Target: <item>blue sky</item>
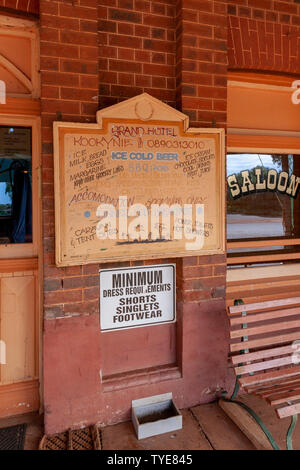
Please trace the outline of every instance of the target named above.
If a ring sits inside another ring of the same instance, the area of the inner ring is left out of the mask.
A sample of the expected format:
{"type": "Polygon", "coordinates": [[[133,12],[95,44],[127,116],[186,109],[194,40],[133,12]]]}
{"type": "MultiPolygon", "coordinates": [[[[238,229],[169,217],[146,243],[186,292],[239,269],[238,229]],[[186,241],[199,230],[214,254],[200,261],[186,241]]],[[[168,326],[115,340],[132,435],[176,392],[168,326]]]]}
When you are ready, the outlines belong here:
{"type": "Polygon", "coordinates": [[[0,204],[6,204],[11,202],[11,201],[10,197],[6,194],[5,195],[6,183],[2,182],[0,182],[0,204]]]}
{"type": "Polygon", "coordinates": [[[277,170],[281,170],[281,167],[273,163],[271,155],[261,154],[227,154],[227,176],[228,176],[234,173],[238,173],[243,170],[251,169],[257,166],[257,165],[261,166],[262,162],[264,167],[269,168],[273,168],[277,170]]]}

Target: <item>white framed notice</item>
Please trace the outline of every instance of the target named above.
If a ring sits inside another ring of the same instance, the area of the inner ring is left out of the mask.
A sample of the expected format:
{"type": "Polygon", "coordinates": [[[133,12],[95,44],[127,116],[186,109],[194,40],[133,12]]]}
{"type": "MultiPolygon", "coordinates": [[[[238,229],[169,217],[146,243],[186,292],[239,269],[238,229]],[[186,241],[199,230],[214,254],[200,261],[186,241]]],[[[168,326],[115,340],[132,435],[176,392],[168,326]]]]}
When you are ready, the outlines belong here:
{"type": "Polygon", "coordinates": [[[158,265],[112,269],[104,269],[99,271],[100,277],[100,322],[101,332],[155,325],[174,322],[176,321],[176,293],[175,285],[176,273],[176,268],[175,264],[168,264],[166,265],[158,265]]]}

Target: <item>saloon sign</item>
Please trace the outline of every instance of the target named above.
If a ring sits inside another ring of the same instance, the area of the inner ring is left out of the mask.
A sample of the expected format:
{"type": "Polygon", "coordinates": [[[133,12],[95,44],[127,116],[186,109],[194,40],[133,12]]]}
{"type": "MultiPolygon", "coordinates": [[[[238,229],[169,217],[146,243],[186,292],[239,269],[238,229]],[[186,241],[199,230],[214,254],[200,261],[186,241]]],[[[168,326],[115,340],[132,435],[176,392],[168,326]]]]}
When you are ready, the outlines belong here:
{"type": "Polygon", "coordinates": [[[250,175],[250,170],[245,170],[240,172],[241,178],[238,179],[238,174],[233,174],[227,177],[227,181],[230,193],[233,199],[237,199],[241,197],[255,192],[277,191],[296,199],[299,188],[300,178],[293,174],[291,176],[285,171],[278,172],[274,169],[269,169],[266,174],[263,175],[261,168],[254,168],[250,175]]]}

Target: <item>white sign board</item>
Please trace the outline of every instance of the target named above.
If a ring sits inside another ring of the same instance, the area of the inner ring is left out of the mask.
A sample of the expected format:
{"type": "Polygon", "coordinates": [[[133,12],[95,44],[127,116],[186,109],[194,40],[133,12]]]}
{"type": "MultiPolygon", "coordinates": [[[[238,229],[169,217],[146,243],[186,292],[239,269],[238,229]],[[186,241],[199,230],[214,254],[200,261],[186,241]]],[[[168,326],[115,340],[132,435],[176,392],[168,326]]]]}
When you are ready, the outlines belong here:
{"type": "Polygon", "coordinates": [[[102,331],[108,331],[160,324],[174,322],[176,318],[175,299],[175,264],[169,264],[167,265],[159,265],[145,266],[133,268],[122,268],[117,270],[109,269],[100,270],[100,323],[102,331]]]}

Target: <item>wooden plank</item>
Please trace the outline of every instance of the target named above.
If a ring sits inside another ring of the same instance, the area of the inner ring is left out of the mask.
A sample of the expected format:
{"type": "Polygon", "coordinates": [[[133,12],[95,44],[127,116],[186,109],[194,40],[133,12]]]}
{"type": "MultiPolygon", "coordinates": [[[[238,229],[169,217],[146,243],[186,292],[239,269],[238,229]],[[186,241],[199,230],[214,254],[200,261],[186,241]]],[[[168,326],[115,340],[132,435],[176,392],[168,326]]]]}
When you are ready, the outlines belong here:
{"type": "Polygon", "coordinates": [[[288,305],[295,305],[300,304],[300,297],[296,297],[292,298],[285,298],[277,300],[273,300],[264,302],[260,302],[242,305],[233,306],[229,307],[229,313],[232,314],[240,313],[245,312],[243,311],[248,312],[266,309],[271,309],[275,307],[282,307],[288,305]]]}
{"type": "Polygon", "coordinates": [[[238,367],[234,368],[237,375],[243,375],[249,373],[256,372],[269,369],[291,364],[293,363],[293,359],[291,355],[289,356],[278,359],[275,359],[270,361],[266,361],[258,362],[253,364],[245,365],[238,367]]]}
{"type": "Polygon", "coordinates": [[[1,113],[5,114],[14,115],[18,114],[19,115],[40,116],[40,100],[36,99],[22,98],[15,98],[7,97],[6,104],[1,104],[1,113]]]}
{"type": "MultiPolygon", "coordinates": [[[[245,71],[228,71],[228,81],[242,82],[246,82],[248,87],[248,83],[259,84],[264,84],[275,85],[280,86],[291,87],[292,77],[280,74],[266,74],[268,73],[257,74],[257,72],[245,71]]],[[[247,135],[243,134],[240,136],[244,139],[245,143],[247,135]]],[[[230,82],[228,86],[231,86],[230,82]]],[[[233,134],[229,134],[228,138],[229,136],[233,134]]]]}
{"type": "Polygon", "coordinates": [[[4,417],[13,416],[38,410],[40,402],[39,397],[39,380],[33,380],[7,385],[0,386],[0,418],[4,417]]]}
{"type": "Polygon", "coordinates": [[[218,404],[218,402],[211,402],[213,403],[199,405],[192,408],[190,410],[193,415],[197,420],[206,437],[209,441],[215,450],[254,450],[255,448],[246,436],[238,430],[236,426],[226,413],[221,408],[218,404]]]}
{"type": "MultiPolygon", "coordinates": [[[[274,344],[276,345],[279,344],[291,342],[300,339],[300,332],[297,332],[284,335],[274,336],[266,338],[256,339],[258,340],[252,340],[241,342],[230,344],[230,351],[232,352],[245,350],[246,349],[257,348],[274,344]]],[[[246,329],[245,332],[246,334],[246,329]]]]}
{"type": "MultiPolygon", "coordinates": [[[[296,287],[298,288],[294,287],[291,291],[288,291],[284,288],[278,290],[278,288],[275,293],[266,292],[265,289],[251,289],[251,286],[248,286],[247,292],[244,292],[244,295],[236,295],[236,292],[231,293],[226,296],[226,305],[227,309],[232,305],[235,299],[239,298],[243,298],[246,303],[251,303],[255,302],[259,300],[260,302],[278,299],[294,297],[299,293],[300,288],[300,284],[296,287]]],[[[229,319],[231,317],[228,315],[229,319]]]]}
{"type": "MultiPolygon", "coordinates": [[[[300,283],[298,282],[294,285],[292,282],[283,284],[285,285],[280,286],[274,284],[267,285],[255,286],[247,285],[249,286],[243,286],[242,290],[236,289],[232,293],[229,288],[228,291],[227,301],[228,305],[232,305],[233,301],[240,298],[244,299],[245,304],[258,301],[265,301],[277,299],[287,298],[291,298],[299,293],[300,287],[300,283]],[[231,302],[228,301],[231,299],[231,302]]],[[[258,312],[251,312],[254,313],[260,313],[258,312]]]]}
{"type": "Polygon", "coordinates": [[[276,381],[270,382],[266,384],[256,385],[245,386],[244,389],[247,393],[252,394],[258,395],[262,396],[263,395],[267,396],[273,392],[276,387],[276,390],[281,388],[282,387],[286,386],[291,388],[293,386],[298,386],[299,383],[300,385],[300,381],[299,377],[289,377],[291,378],[276,379],[276,381]]]}
{"type": "MultiPolygon", "coordinates": [[[[230,271],[227,274],[227,286],[228,292],[237,292],[249,286],[253,289],[253,285],[258,289],[264,287],[270,286],[283,287],[292,284],[296,286],[300,284],[300,275],[280,275],[280,271],[277,276],[273,275],[272,277],[265,276],[261,273],[259,273],[259,277],[255,278],[249,277],[245,276],[245,280],[240,273],[241,279],[239,280],[228,280],[229,276],[233,276],[230,271]]],[[[248,302],[245,302],[246,305],[248,302]]]]}
{"type": "Polygon", "coordinates": [[[275,397],[271,396],[266,399],[268,403],[269,403],[273,406],[291,401],[298,400],[300,399],[300,388],[293,391],[280,394],[280,395],[275,397]]]}
{"type": "Polygon", "coordinates": [[[298,252],[293,252],[291,253],[273,254],[268,255],[268,254],[245,256],[233,256],[235,257],[228,255],[227,258],[227,265],[254,263],[278,261],[287,260],[293,260],[300,259],[300,253],[298,252]]]}
{"type": "Polygon", "coordinates": [[[239,383],[243,386],[246,386],[252,384],[261,384],[269,382],[277,379],[286,377],[286,378],[294,376],[300,374],[300,366],[296,367],[290,368],[288,368],[277,371],[270,372],[244,377],[239,379],[239,383]]]}
{"type": "Polygon", "coordinates": [[[272,447],[266,436],[260,427],[253,418],[247,411],[237,404],[233,402],[228,402],[220,399],[218,403],[223,410],[232,420],[247,437],[253,444],[258,450],[272,450],[272,447]]]}
{"type": "Polygon", "coordinates": [[[230,317],[230,325],[233,326],[247,323],[246,324],[275,319],[285,317],[300,315],[300,306],[295,308],[286,309],[271,311],[267,311],[263,313],[259,314],[255,314],[251,313],[250,315],[241,316],[237,317],[230,317]]]}
{"type": "MultiPolygon", "coordinates": [[[[256,335],[268,333],[280,331],[294,329],[300,327],[300,320],[295,320],[297,321],[282,322],[264,325],[251,328],[247,328],[235,330],[230,332],[230,337],[234,339],[240,337],[256,335]]],[[[300,331],[299,333],[299,340],[300,338],[300,331]]]]}
{"type": "Polygon", "coordinates": [[[287,392],[300,388],[300,382],[298,377],[297,379],[291,382],[282,382],[278,384],[276,381],[273,385],[272,385],[265,388],[256,389],[256,391],[252,392],[250,390],[250,392],[260,396],[265,399],[270,396],[274,396],[283,392],[287,392]]]}
{"type": "Polygon", "coordinates": [[[276,412],[279,418],[283,418],[291,416],[300,413],[300,403],[298,403],[296,404],[277,409],[276,412]]]}
{"type": "Polygon", "coordinates": [[[295,238],[293,239],[281,239],[263,240],[259,240],[237,241],[227,241],[227,249],[237,249],[253,247],[264,247],[279,246],[298,245],[300,244],[300,240],[299,238],[295,238]]]}
{"type": "Polygon", "coordinates": [[[269,135],[239,134],[228,134],[228,140],[227,144],[230,151],[232,147],[235,152],[246,152],[251,153],[255,152],[261,153],[263,148],[265,152],[272,153],[280,153],[280,152],[296,154],[299,152],[300,144],[300,137],[294,137],[278,135],[277,136],[269,135]]]}
{"type": "Polygon", "coordinates": [[[234,365],[242,363],[247,363],[256,360],[279,356],[290,353],[294,351],[294,349],[292,345],[288,345],[290,346],[285,346],[277,348],[273,348],[265,350],[258,351],[251,353],[246,353],[233,356],[230,359],[231,363],[234,365]]]}
{"type": "Polygon", "coordinates": [[[35,258],[28,258],[6,259],[0,259],[0,273],[8,273],[17,272],[30,271],[34,271],[38,269],[38,259],[37,257],[35,258]]]}
{"type": "Polygon", "coordinates": [[[229,288],[243,284],[252,284],[260,283],[266,280],[266,282],[278,281],[279,280],[298,279],[300,275],[300,263],[295,263],[293,264],[288,264],[265,266],[261,266],[245,268],[241,268],[229,269],[227,272],[227,284],[229,288]]]}

